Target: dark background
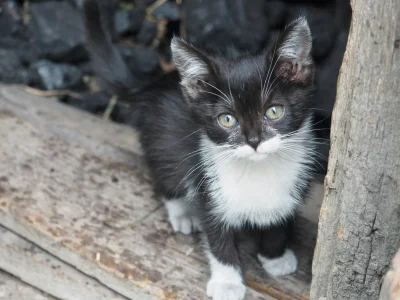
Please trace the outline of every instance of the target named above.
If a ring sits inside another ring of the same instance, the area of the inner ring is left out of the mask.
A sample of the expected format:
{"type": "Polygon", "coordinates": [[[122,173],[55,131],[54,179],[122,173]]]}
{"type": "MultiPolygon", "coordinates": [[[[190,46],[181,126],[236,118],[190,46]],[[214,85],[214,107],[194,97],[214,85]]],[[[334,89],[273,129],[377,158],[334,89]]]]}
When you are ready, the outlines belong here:
{"type": "MultiPolygon", "coordinates": [[[[104,13],[104,26],[112,31],[114,40],[133,73],[150,82],[165,73],[173,70],[169,46],[172,35],[180,35],[195,45],[211,52],[222,52],[232,57],[238,56],[242,53],[255,53],[266,47],[272,48],[280,31],[292,20],[302,15],[307,17],[313,37],[313,57],[317,65],[315,108],[318,137],[329,139],[330,116],[336,93],[336,81],[346,45],[351,17],[351,10],[349,0],[166,0],[135,0],[131,1],[101,0],[104,13]]],[[[34,0],[0,0],[0,82],[24,84],[37,89],[32,91],[39,94],[44,90],[63,90],[46,95],[57,95],[59,100],[96,114],[104,114],[110,103],[111,95],[109,91],[104,90],[95,76],[85,45],[85,35],[81,11],[83,0],[46,1],[34,0]]],[[[127,104],[119,101],[107,113],[112,120],[118,121],[127,104]]],[[[329,149],[329,144],[320,147],[320,153],[326,157],[329,149]]]]}

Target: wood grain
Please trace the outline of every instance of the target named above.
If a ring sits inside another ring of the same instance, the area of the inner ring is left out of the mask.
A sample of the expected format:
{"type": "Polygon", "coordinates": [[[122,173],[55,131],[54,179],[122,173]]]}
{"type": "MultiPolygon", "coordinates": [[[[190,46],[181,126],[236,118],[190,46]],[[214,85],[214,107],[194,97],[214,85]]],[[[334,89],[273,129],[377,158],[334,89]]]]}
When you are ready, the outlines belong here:
{"type": "Polygon", "coordinates": [[[365,300],[378,299],[383,276],[387,271],[395,252],[400,246],[400,200],[399,196],[400,162],[399,148],[400,138],[400,0],[377,1],[373,0],[352,0],[353,18],[347,47],[338,83],[338,92],[332,119],[331,142],[328,171],[325,181],[325,194],[320,216],[317,245],[313,265],[313,281],[311,291],[311,299],[352,299],[365,300]]]}
{"type": "Polygon", "coordinates": [[[55,298],[40,291],[35,288],[24,283],[19,280],[15,277],[11,275],[4,272],[0,271],[0,300],[56,300],[55,298]]]}
{"type": "MultiPolygon", "coordinates": [[[[83,274],[74,268],[64,263],[31,243],[8,230],[0,226],[0,264],[0,268],[14,275],[23,281],[59,299],[66,300],[126,300],[126,298],[115,293],[95,280],[83,274]]],[[[25,285],[15,283],[14,286],[19,286],[24,293],[24,299],[33,299],[33,295],[38,294],[37,298],[50,299],[50,297],[45,297],[38,293],[34,293],[32,288],[31,298],[27,298],[28,294],[25,290],[25,285]]],[[[7,300],[19,300],[16,287],[14,292],[9,294],[7,300]]],[[[1,284],[0,287],[0,299],[2,299],[1,294],[1,284]]]]}
{"type": "MultiPolygon", "coordinates": [[[[185,236],[173,233],[159,201],[154,198],[150,181],[140,160],[140,151],[129,151],[132,145],[138,149],[138,143],[133,130],[97,119],[85,123],[80,121],[88,117],[86,113],[37,97],[21,92],[17,87],[2,87],[0,91],[0,140],[8,141],[0,149],[0,224],[10,229],[91,277],[96,278],[104,285],[130,299],[140,300],[155,299],[205,299],[205,287],[209,274],[198,236],[185,236]],[[135,157],[129,163],[123,163],[130,153],[135,157]],[[43,100],[53,103],[51,108],[46,108],[43,100]],[[103,144],[107,145],[106,152],[99,147],[103,144]],[[108,140],[107,135],[114,135],[119,135],[108,140]],[[38,103],[37,110],[29,107],[38,103]],[[90,130],[96,126],[95,134],[90,130]]],[[[278,279],[269,278],[256,263],[251,245],[244,239],[243,253],[246,257],[248,268],[246,275],[249,288],[246,299],[308,299],[311,276],[311,262],[316,233],[316,223],[300,217],[298,239],[293,246],[300,259],[300,268],[296,274],[278,279]]]]}

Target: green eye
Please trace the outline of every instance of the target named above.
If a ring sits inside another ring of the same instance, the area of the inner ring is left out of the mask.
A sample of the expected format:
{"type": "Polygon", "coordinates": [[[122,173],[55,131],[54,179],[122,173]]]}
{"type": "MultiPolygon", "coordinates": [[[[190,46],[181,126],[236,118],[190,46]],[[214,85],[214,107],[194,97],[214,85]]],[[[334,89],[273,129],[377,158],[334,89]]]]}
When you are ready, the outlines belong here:
{"type": "Polygon", "coordinates": [[[237,119],[233,116],[229,114],[222,114],[218,116],[218,121],[221,126],[228,128],[230,128],[238,125],[238,123],[237,119]]]}
{"type": "Polygon", "coordinates": [[[270,120],[277,120],[283,116],[284,110],[283,106],[279,105],[275,105],[268,108],[265,113],[265,117],[270,120]]]}

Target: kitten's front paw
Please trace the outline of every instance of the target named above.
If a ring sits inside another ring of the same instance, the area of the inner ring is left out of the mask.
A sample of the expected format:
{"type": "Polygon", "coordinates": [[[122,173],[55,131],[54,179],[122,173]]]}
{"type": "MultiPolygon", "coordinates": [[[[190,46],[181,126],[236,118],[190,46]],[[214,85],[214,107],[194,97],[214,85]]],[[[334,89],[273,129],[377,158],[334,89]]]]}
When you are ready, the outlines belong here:
{"type": "Polygon", "coordinates": [[[283,255],[280,257],[272,259],[268,259],[260,254],[258,254],[258,258],[264,269],[268,274],[275,277],[290,274],[295,272],[297,268],[297,259],[293,251],[289,249],[286,249],[283,255]]]}
{"type": "Polygon", "coordinates": [[[240,300],[244,299],[246,289],[245,285],[241,282],[236,283],[232,282],[223,282],[211,279],[208,283],[207,288],[207,296],[212,298],[212,300],[240,300]]]}
{"type": "Polygon", "coordinates": [[[185,201],[180,199],[172,200],[165,201],[165,206],[167,210],[169,220],[175,232],[181,232],[185,234],[189,234],[193,232],[201,232],[201,223],[198,217],[195,216],[190,213],[190,208],[185,201]]]}
{"type": "Polygon", "coordinates": [[[190,234],[193,232],[201,232],[201,227],[200,220],[197,218],[193,216],[186,215],[183,215],[179,216],[169,216],[169,220],[175,232],[180,232],[184,234],[190,234]]]}

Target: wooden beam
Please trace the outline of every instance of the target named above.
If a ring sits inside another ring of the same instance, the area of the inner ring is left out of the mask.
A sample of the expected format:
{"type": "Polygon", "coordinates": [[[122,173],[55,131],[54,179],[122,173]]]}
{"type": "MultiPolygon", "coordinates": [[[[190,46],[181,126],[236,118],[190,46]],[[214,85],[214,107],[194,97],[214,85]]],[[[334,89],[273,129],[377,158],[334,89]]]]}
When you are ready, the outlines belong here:
{"type": "Polygon", "coordinates": [[[0,299],[5,300],[56,300],[55,298],[40,291],[33,287],[26,284],[22,282],[17,278],[7,273],[0,271],[0,299]]]}
{"type": "MultiPolygon", "coordinates": [[[[208,277],[208,267],[197,236],[185,236],[173,233],[160,202],[154,199],[151,183],[140,159],[140,152],[129,148],[140,149],[133,130],[99,119],[51,100],[26,94],[16,87],[2,87],[0,93],[0,140],[7,141],[0,148],[0,224],[10,229],[82,272],[98,280],[104,285],[130,299],[138,300],[155,299],[205,299],[205,288],[208,277]]],[[[269,278],[257,264],[251,243],[244,250],[249,267],[246,276],[249,289],[246,299],[308,299],[312,256],[316,233],[316,223],[300,216],[298,239],[293,246],[299,258],[300,266],[296,274],[277,279],[269,278]]]]}
{"type": "MultiPolygon", "coordinates": [[[[4,228],[0,227],[0,257],[0,268],[12,274],[23,281],[59,299],[68,300],[122,300],[126,299],[100,284],[98,281],[83,274],[74,268],[62,262],[33,244],[4,228]]],[[[19,298],[0,298],[1,299],[21,299],[19,298]]],[[[18,297],[15,293],[12,297],[18,297]]]]}
{"type": "Polygon", "coordinates": [[[320,215],[317,245],[313,265],[313,278],[311,292],[311,299],[354,299],[363,300],[378,299],[383,275],[387,272],[392,258],[400,245],[400,203],[399,194],[400,172],[400,157],[399,153],[400,135],[400,0],[352,0],[353,16],[349,39],[339,78],[337,97],[332,119],[331,144],[328,171],[325,181],[325,195],[320,215]]]}

